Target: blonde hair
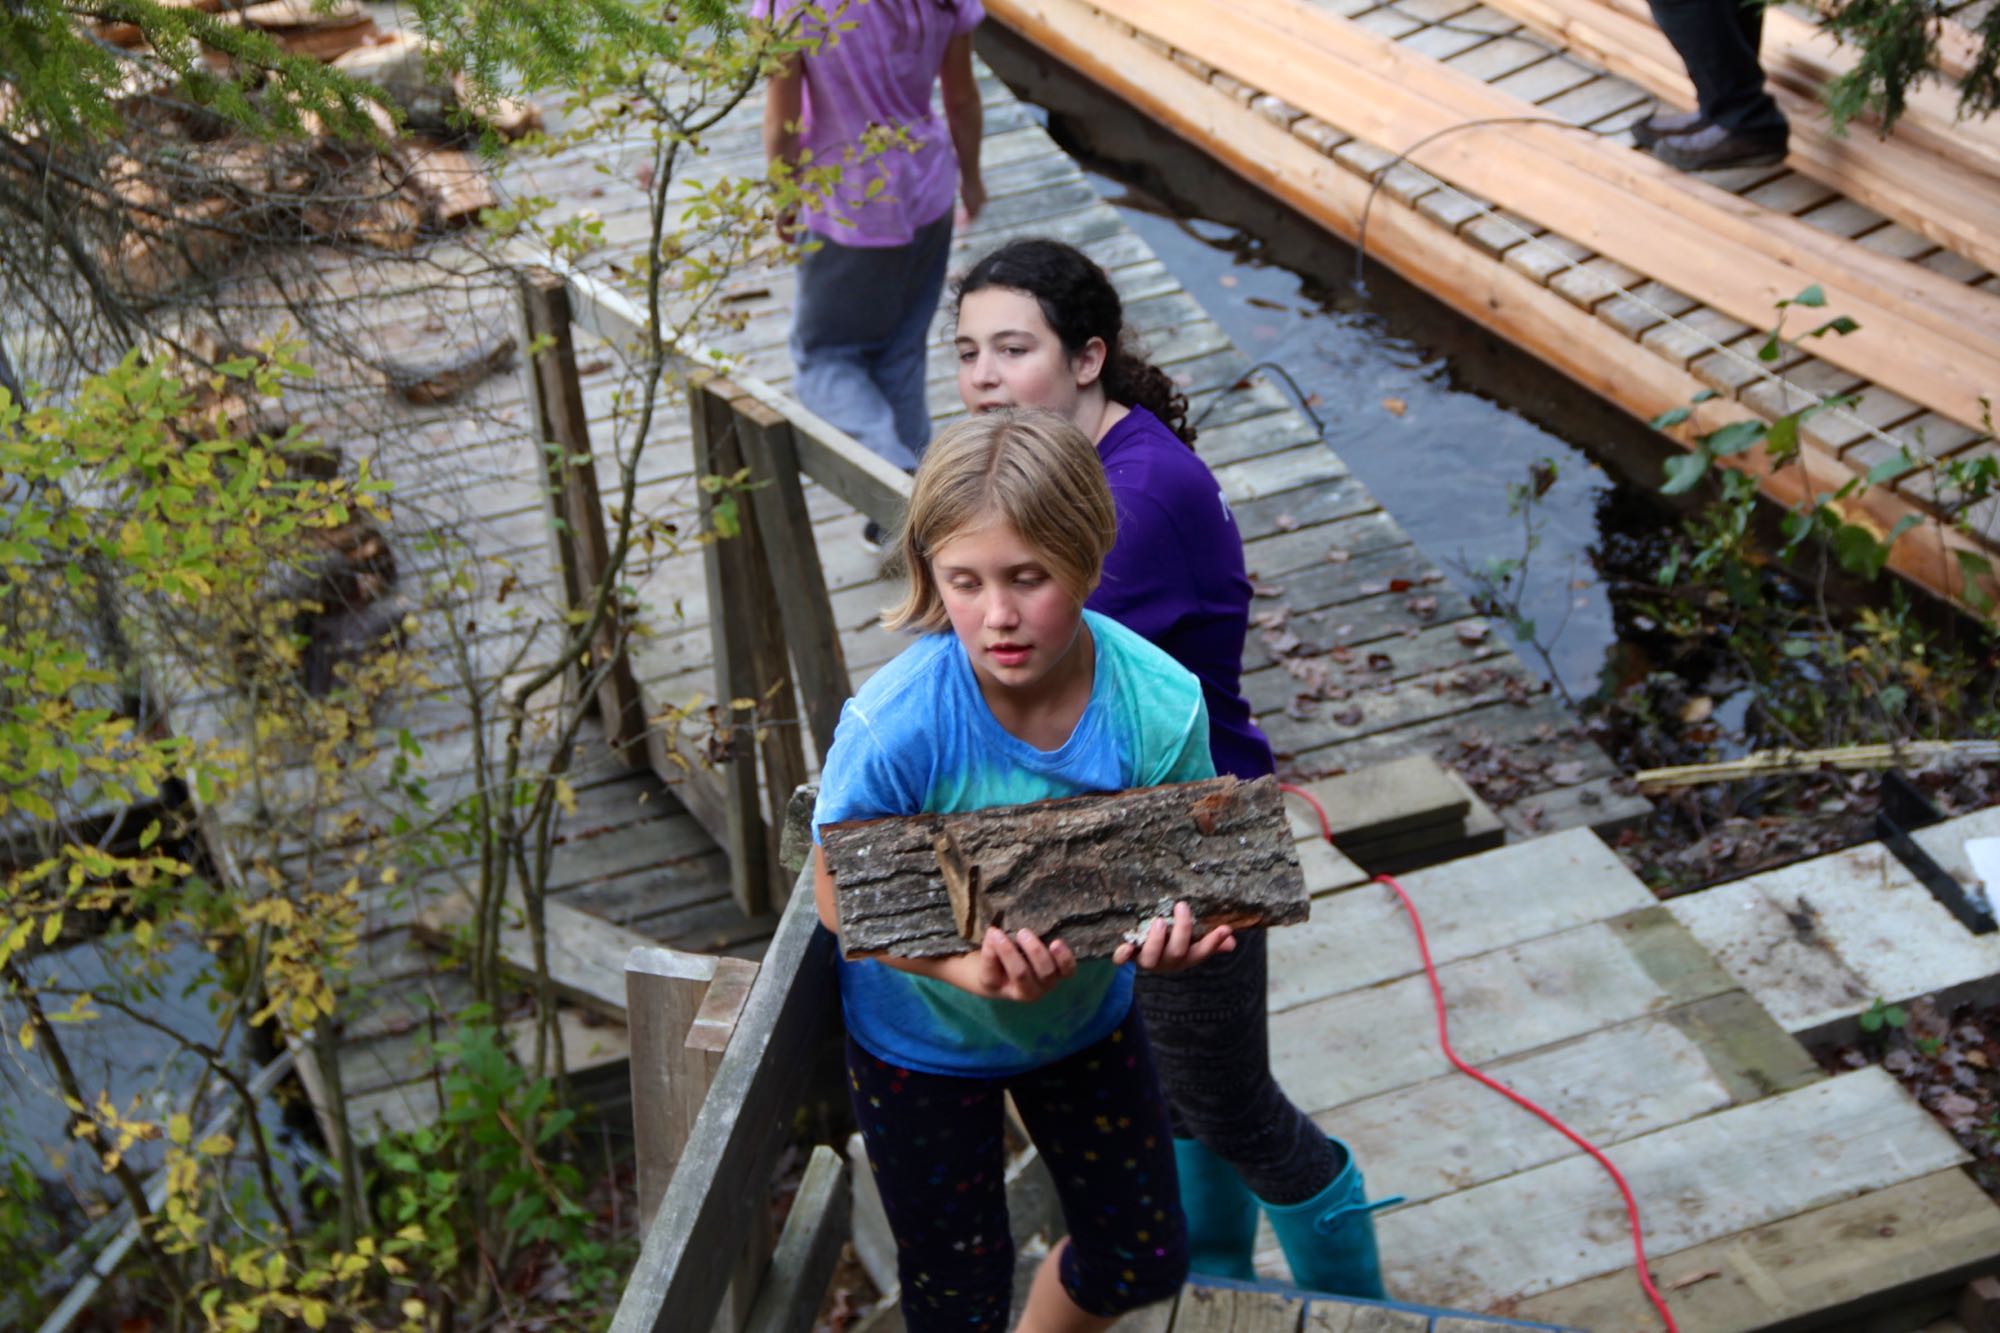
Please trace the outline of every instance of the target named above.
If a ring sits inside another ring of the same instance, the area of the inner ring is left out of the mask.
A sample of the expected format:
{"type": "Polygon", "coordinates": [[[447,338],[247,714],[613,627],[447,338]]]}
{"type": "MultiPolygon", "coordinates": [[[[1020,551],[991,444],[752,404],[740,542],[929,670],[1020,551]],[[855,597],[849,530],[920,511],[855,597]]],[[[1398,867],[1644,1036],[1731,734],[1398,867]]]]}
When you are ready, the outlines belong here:
{"type": "Polygon", "coordinates": [[[1088,438],[1065,417],[1041,409],[1009,409],[972,416],[947,428],[928,446],[918,470],[899,544],[908,584],[902,601],[883,616],[887,628],[936,632],[950,623],[930,566],[930,556],[958,536],[997,519],[1006,521],[1048,567],[1050,573],[1081,605],[1095,588],[1116,534],[1116,512],[1097,452],[1088,438]]]}

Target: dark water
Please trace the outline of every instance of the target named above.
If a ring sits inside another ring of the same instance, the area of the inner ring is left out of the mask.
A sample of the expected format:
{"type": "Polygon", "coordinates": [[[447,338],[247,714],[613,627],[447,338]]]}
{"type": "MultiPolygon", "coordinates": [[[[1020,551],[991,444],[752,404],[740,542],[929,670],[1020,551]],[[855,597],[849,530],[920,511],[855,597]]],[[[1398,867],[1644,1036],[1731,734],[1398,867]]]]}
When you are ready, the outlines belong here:
{"type": "MultiPolygon", "coordinates": [[[[1494,559],[1521,559],[1525,548],[1523,517],[1509,512],[1509,483],[1523,482],[1539,459],[1554,461],[1559,479],[1533,509],[1538,541],[1530,559],[1523,610],[1535,623],[1563,686],[1578,699],[1593,692],[1616,636],[1609,597],[1595,562],[1601,545],[1600,516],[1636,507],[1585,450],[1488,397],[1455,386],[1449,363],[1391,331],[1383,316],[1355,306],[1352,251],[1330,245],[1328,271],[1304,274],[1270,262],[1260,241],[1235,228],[1196,217],[1175,217],[1149,198],[1103,174],[1090,179],[1247,356],[1284,367],[1325,425],[1327,441],[1426,553],[1470,592],[1468,573],[1494,559]]],[[[1541,672],[1544,664],[1522,644],[1524,662],[1541,672]]],[[[1657,521],[1641,503],[1642,522],[1657,521]]]]}

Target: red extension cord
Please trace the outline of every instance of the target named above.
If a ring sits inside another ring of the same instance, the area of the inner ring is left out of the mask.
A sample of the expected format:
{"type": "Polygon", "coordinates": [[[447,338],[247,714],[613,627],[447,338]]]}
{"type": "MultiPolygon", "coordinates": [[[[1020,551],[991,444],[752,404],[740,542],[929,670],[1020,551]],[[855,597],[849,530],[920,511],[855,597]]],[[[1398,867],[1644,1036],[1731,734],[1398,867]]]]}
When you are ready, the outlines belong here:
{"type": "MultiPolygon", "coordinates": [[[[1631,1231],[1639,1281],[1669,1333],[1679,1333],[1675,1321],[1649,1273],[1637,1203],[1634,1194],[1620,1171],[1601,1150],[1580,1135],[1549,1111],[1461,1059],[1449,1040],[1446,1005],[1421,918],[1408,894],[1392,875],[1380,874],[1373,878],[1396,892],[1410,918],[1434,1001],[1440,1045],[1449,1062],[1459,1071],[1537,1116],[1589,1155],[1608,1173],[1624,1199],[1631,1231]]],[[[1321,803],[1310,792],[1294,784],[1280,783],[1280,789],[1304,798],[1316,812],[1324,838],[1332,845],[1330,821],[1321,803]]]]}

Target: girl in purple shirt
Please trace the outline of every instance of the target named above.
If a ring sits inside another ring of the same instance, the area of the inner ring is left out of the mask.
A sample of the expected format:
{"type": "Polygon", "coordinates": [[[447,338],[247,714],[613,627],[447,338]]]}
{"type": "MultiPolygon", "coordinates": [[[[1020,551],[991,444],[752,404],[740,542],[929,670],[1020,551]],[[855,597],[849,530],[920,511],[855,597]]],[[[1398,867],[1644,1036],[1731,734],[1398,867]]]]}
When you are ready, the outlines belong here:
{"type": "MultiPolygon", "coordinates": [[[[1185,399],[1165,373],[1129,349],[1119,297],[1102,268],[1074,248],[1051,239],[1010,242],[979,261],[958,285],[956,342],[961,397],[972,412],[1033,405],[1065,415],[1095,442],[1117,509],[1118,531],[1089,608],[1112,616],[1167,651],[1201,679],[1210,719],[1211,752],[1217,771],[1249,779],[1275,771],[1274,757],[1239,689],[1251,591],[1239,532],[1220,485],[1194,452],[1185,399]]],[[[1249,1280],[1258,1204],[1269,1214],[1297,1284],[1316,1290],[1378,1298],[1383,1295],[1371,1214],[1359,1169],[1344,1144],[1323,1134],[1284,1094],[1270,1074],[1266,1033],[1266,954],[1262,930],[1238,931],[1238,948],[1186,973],[1141,976],[1136,990],[1170,1106],[1194,1271],[1249,1280]]]]}

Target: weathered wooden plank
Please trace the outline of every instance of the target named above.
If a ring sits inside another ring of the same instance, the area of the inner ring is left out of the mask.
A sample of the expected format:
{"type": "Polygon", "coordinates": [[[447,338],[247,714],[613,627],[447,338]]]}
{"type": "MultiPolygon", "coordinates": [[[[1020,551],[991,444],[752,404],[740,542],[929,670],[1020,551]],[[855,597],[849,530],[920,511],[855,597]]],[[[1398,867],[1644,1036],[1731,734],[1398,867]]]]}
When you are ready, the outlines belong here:
{"type": "MultiPolygon", "coordinates": [[[[1592,1141],[1603,1147],[1821,1078],[1811,1056],[1739,991],[1584,1034],[1566,1043],[1491,1062],[1484,1071],[1540,1104],[1592,1141]]],[[[1420,1203],[1570,1156],[1579,1151],[1542,1121],[1497,1099],[1493,1091],[1455,1073],[1345,1105],[1317,1117],[1324,1128],[1344,1139],[1363,1162],[1374,1189],[1420,1203]]]]}
{"type": "MultiPolygon", "coordinates": [[[[1429,756],[1410,756],[1354,773],[1339,775],[1305,785],[1305,790],[1325,811],[1332,840],[1338,845],[1344,840],[1363,840],[1413,828],[1462,821],[1471,803],[1429,756]]],[[[1325,836],[1316,815],[1304,800],[1286,803],[1292,827],[1296,836],[1325,836]]]]}
{"type": "MultiPolygon", "coordinates": [[[[1617,922],[1594,922],[1571,930],[1440,966],[1439,976],[1453,1020],[1453,1044],[1464,1058],[1477,1063],[1575,1038],[1597,1029],[1731,989],[1733,982],[1718,970],[1695,969],[1663,977],[1617,922]]],[[[1436,1026],[1428,978],[1418,974],[1273,1013],[1269,1027],[1274,1071],[1294,1102],[1314,1113],[1444,1074],[1451,1066],[1427,1034],[1436,1026]],[[1339,1033],[1339,1060],[1327,1060],[1329,1033],[1339,1033]]],[[[1413,940],[1397,957],[1415,958],[1413,940]]]]}
{"type": "MultiPolygon", "coordinates": [[[[1644,1136],[1608,1150],[1641,1201],[1650,1245],[1663,1253],[1692,1246],[1953,1167],[1965,1158],[1950,1136],[1883,1071],[1871,1067],[1644,1136]]],[[[1377,1218],[1388,1283],[1406,1297],[1463,1309],[1536,1295],[1625,1267],[1631,1258],[1622,1202],[1594,1161],[1573,1158],[1377,1218]]]]}
{"type": "Polygon", "coordinates": [[[812,1327],[849,1231],[851,1192],[841,1155],[825,1145],[816,1145],[813,1150],[779,1240],[742,1333],[804,1333],[812,1327]]]}
{"type": "Polygon", "coordinates": [[[843,948],[849,958],[891,953],[906,957],[939,956],[974,949],[990,924],[1033,931],[1046,940],[1063,939],[1081,959],[1107,955],[1157,919],[1170,918],[1176,901],[1187,901],[1202,933],[1219,925],[1285,925],[1305,918],[1309,901],[1275,778],[1243,782],[1226,778],[1037,802],[970,813],[852,821],[823,826],[820,841],[834,881],[843,948]]]}
{"type": "Polygon", "coordinates": [[[713,1258],[730,1253],[764,1203],[764,1190],[781,1144],[767,1127],[791,1115],[820,1043],[830,1035],[838,1007],[835,999],[831,942],[819,929],[810,879],[802,877],[792,894],[728,1051],[724,1054],[682,1159],[646,1237],[611,1326],[618,1333],[677,1333],[706,1326],[719,1307],[729,1275],[713,1258]]]}
{"type": "Polygon", "coordinates": [[[1304,1312],[1301,1333],[1430,1333],[1432,1325],[1429,1314],[1413,1310],[1401,1310],[1334,1300],[1314,1299],[1304,1312]]]}
{"type": "MultiPolygon", "coordinates": [[[[709,606],[717,611],[709,620],[719,721],[726,729],[727,751],[715,762],[723,786],[725,827],[721,842],[731,861],[731,892],[747,916],[759,913],[769,905],[773,872],[770,843],[761,810],[753,717],[739,716],[738,701],[760,702],[769,683],[758,674],[761,665],[749,616],[770,604],[768,580],[756,580],[748,541],[718,527],[719,496],[704,489],[701,501],[702,527],[711,538],[702,551],[709,606]]],[[[737,395],[732,385],[716,390],[712,380],[691,405],[697,472],[705,476],[733,477],[743,466],[729,401],[737,395]]]]}
{"type": "MultiPolygon", "coordinates": [[[[1443,965],[1654,906],[1652,894],[1596,836],[1579,829],[1407,875],[1401,883],[1422,916],[1434,959],[1443,965]]],[[[1385,887],[1369,887],[1317,902],[1308,923],[1270,937],[1270,1006],[1274,1012],[1411,975],[1422,966],[1402,903],[1385,887]]]]}
{"type": "MultiPolygon", "coordinates": [[[[1910,1306],[1921,1291],[1949,1289],[1991,1265],[2000,1251],[2000,1211],[1962,1171],[1946,1169],[1672,1253],[1652,1255],[1654,1273],[1679,1324],[1706,1333],[1745,1333],[1802,1319],[1817,1327],[1846,1314],[1910,1306]]],[[[1630,1273],[1614,1273],[1530,1298],[1515,1307],[1516,1314],[1596,1329],[1636,1327],[1650,1315],[1630,1273]]]]}
{"type": "Polygon", "coordinates": [[[1189,1285],[1181,1294],[1173,1324],[1173,1333],[1298,1333],[1305,1302],[1299,1297],[1236,1288],[1189,1285]]]}
{"type": "MultiPolygon", "coordinates": [[[[550,980],[557,994],[617,1021],[626,1021],[625,960],[634,948],[651,946],[652,941],[634,932],[553,901],[543,903],[550,980]]],[[[422,939],[442,946],[454,943],[473,918],[474,906],[470,895],[454,890],[417,914],[411,929],[422,939]]],[[[500,934],[500,960],[505,966],[524,976],[536,975],[534,951],[518,897],[510,893],[500,934]]]]}

